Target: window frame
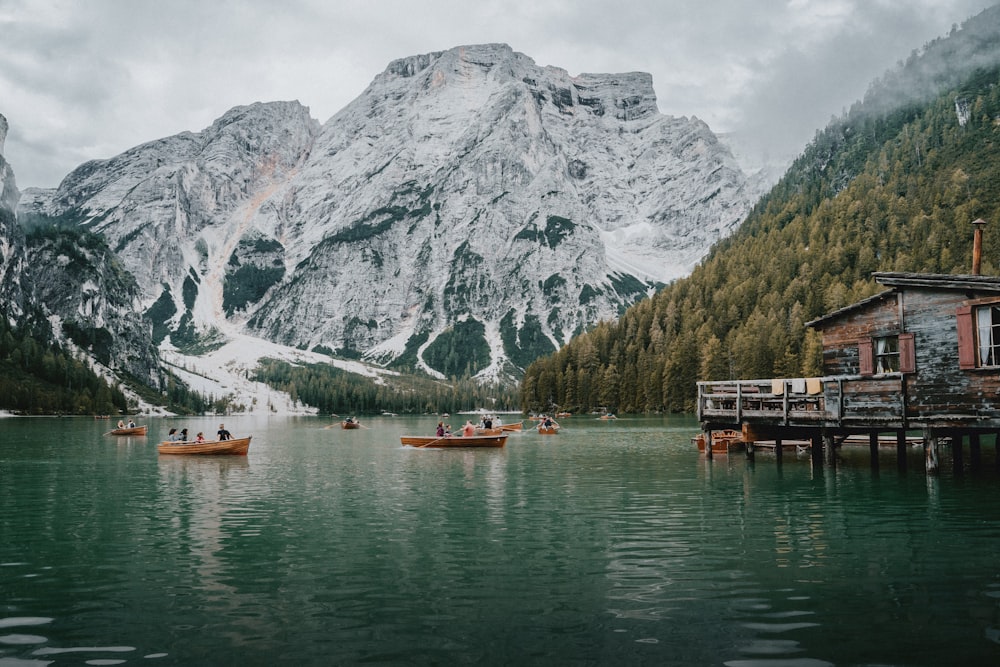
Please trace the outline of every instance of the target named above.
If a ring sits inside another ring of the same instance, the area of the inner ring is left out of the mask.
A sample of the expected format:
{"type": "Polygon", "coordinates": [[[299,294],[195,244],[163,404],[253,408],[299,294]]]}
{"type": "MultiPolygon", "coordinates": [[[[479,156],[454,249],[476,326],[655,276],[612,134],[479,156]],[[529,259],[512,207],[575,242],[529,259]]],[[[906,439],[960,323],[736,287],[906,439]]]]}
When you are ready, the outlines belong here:
{"type": "Polygon", "coordinates": [[[1000,302],[989,302],[963,306],[957,309],[956,318],[959,348],[959,368],[966,369],[1000,370],[1000,302]]]}
{"type": "Polygon", "coordinates": [[[882,333],[858,341],[859,359],[859,374],[865,376],[874,376],[898,373],[916,373],[914,334],[910,332],[882,333]],[[885,348],[886,343],[879,345],[881,341],[892,341],[896,344],[894,350],[885,348]],[[887,368],[882,362],[885,360],[895,360],[895,364],[889,363],[887,368]]]}

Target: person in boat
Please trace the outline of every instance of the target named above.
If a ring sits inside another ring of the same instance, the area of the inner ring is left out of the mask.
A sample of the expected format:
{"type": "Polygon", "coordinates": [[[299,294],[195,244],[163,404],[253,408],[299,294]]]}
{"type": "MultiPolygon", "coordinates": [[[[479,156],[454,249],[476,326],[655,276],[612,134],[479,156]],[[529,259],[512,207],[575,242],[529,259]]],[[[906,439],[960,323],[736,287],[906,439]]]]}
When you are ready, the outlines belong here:
{"type": "Polygon", "coordinates": [[[183,428],[180,433],[178,439],[179,440],[183,442],[187,442],[188,440],[188,430],[187,428],[183,428]]]}
{"type": "Polygon", "coordinates": [[[493,422],[492,417],[488,416],[486,416],[483,421],[485,429],[492,429],[493,427],[493,422]]]}
{"type": "Polygon", "coordinates": [[[135,421],[130,419],[128,423],[128,428],[135,428],[136,426],[135,421]]]}
{"type": "Polygon", "coordinates": [[[352,417],[346,417],[345,419],[345,423],[350,424],[354,423],[354,418],[352,417]]]}
{"type": "Polygon", "coordinates": [[[475,435],[475,431],[476,427],[471,423],[468,419],[462,430],[462,435],[465,437],[471,437],[475,435]]]}
{"type": "Polygon", "coordinates": [[[219,428],[217,435],[218,435],[218,440],[223,441],[231,439],[232,437],[231,433],[225,429],[225,425],[220,423],[219,428]]]}
{"type": "Polygon", "coordinates": [[[500,428],[502,426],[502,422],[500,417],[496,417],[493,421],[493,423],[496,428],[500,428]]]}
{"type": "Polygon", "coordinates": [[[452,428],[450,424],[446,424],[445,429],[445,437],[450,437],[452,434],[452,428]]]}
{"type": "Polygon", "coordinates": [[[126,427],[125,423],[123,420],[119,420],[117,424],[117,428],[122,429],[126,427]]]}
{"type": "Polygon", "coordinates": [[[445,435],[445,430],[443,422],[439,422],[437,426],[436,433],[436,437],[444,437],[445,435]]]}
{"type": "Polygon", "coordinates": [[[168,441],[177,441],[179,438],[176,428],[171,428],[168,433],[168,441]]]}
{"type": "Polygon", "coordinates": [[[553,422],[551,418],[547,416],[545,416],[542,423],[543,427],[547,429],[553,427],[553,422]]]}
{"type": "Polygon", "coordinates": [[[198,432],[196,436],[195,442],[198,443],[202,443],[206,441],[202,432],[198,432]]]}

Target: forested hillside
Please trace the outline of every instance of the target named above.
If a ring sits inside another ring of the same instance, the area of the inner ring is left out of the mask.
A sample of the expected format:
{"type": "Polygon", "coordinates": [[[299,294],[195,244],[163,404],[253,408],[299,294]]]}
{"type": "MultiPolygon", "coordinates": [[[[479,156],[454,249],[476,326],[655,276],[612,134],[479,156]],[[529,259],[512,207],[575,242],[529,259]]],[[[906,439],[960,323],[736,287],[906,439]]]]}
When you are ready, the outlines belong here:
{"type": "Polygon", "coordinates": [[[803,323],[881,290],[870,277],[872,271],[970,272],[973,219],[987,219],[982,273],[995,275],[1000,257],[1000,62],[1000,8],[995,7],[972,19],[948,37],[932,43],[870,88],[867,97],[817,135],[779,184],[759,202],[736,234],[718,243],[690,277],[682,279],[628,310],[618,322],[601,324],[528,368],[520,390],[525,410],[588,410],[603,406],[623,412],[686,411],[693,408],[697,380],[809,376],[819,373],[820,345],[803,323]]]}

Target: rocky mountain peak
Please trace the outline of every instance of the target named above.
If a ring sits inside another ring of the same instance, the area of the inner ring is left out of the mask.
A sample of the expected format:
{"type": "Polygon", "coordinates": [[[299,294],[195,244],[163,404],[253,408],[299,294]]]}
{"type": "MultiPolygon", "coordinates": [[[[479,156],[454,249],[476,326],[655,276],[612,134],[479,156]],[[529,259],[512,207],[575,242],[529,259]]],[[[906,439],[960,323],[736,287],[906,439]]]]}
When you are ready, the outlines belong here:
{"type": "Polygon", "coordinates": [[[24,212],[75,221],[102,234],[135,280],[142,306],[153,320],[155,339],[190,346],[211,333],[249,334],[297,348],[417,368],[442,376],[471,372],[491,377],[512,377],[538,354],[554,350],[572,335],[618,313],[660,283],[687,273],[713,242],[735,228],[756,197],[729,152],[702,121],[660,115],[650,75],[639,72],[571,76],[560,67],[543,67],[504,44],[469,45],[395,60],[358,97],[321,126],[296,102],[259,103],[233,108],[204,130],[151,141],[114,157],[81,165],[53,192],[32,192],[24,212]]]}

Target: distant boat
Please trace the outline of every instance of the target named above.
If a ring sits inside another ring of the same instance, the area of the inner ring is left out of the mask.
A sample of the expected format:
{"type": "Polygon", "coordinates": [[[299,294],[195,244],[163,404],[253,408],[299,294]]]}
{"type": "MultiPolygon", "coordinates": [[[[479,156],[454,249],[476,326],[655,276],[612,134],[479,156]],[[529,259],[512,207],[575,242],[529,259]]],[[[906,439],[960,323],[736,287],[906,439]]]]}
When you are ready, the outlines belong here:
{"type": "Polygon", "coordinates": [[[567,417],[572,416],[572,412],[557,412],[555,416],[559,418],[567,417]]]}
{"type": "Polygon", "coordinates": [[[194,441],[166,441],[158,444],[158,454],[183,455],[247,455],[252,435],[244,438],[237,438],[221,441],[207,441],[199,443],[194,441]]]}
{"type": "Polygon", "coordinates": [[[129,436],[133,435],[140,436],[145,436],[147,433],[147,426],[145,425],[140,426],[121,428],[117,428],[110,431],[110,435],[123,436],[129,436]]]}
{"type": "Polygon", "coordinates": [[[504,432],[503,431],[502,427],[488,428],[490,429],[477,427],[475,430],[475,435],[487,435],[491,436],[500,435],[504,432]]]}
{"type": "Polygon", "coordinates": [[[604,414],[599,417],[600,420],[615,420],[618,418],[613,414],[604,414]]]}
{"type": "Polygon", "coordinates": [[[341,427],[346,430],[349,429],[356,429],[360,428],[360,423],[356,421],[350,420],[346,420],[341,422],[341,427]]]}
{"type": "Polygon", "coordinates": [[[543,424],[538,424],[537,429],[538,433],[544,435],[553,435],[558,434],[560,428],[558,425],[554,424],[547,426],[543,424]]]}
{"type": "Polygon", "coordinates": [[[521,421],[511,424],[504,424],[500,426],[501,431],[506,432],[511,432],[520,431],[523,429],[523,425],[521,421]]]}
{"type": "Polygon", "coordinates": [[[508,435],[485,435],[465,436],[453,435],[451,436],[400,436],[401,444],[420,448],[425,447],[493,447],[497,448],[504,447],[508,435]]]}

